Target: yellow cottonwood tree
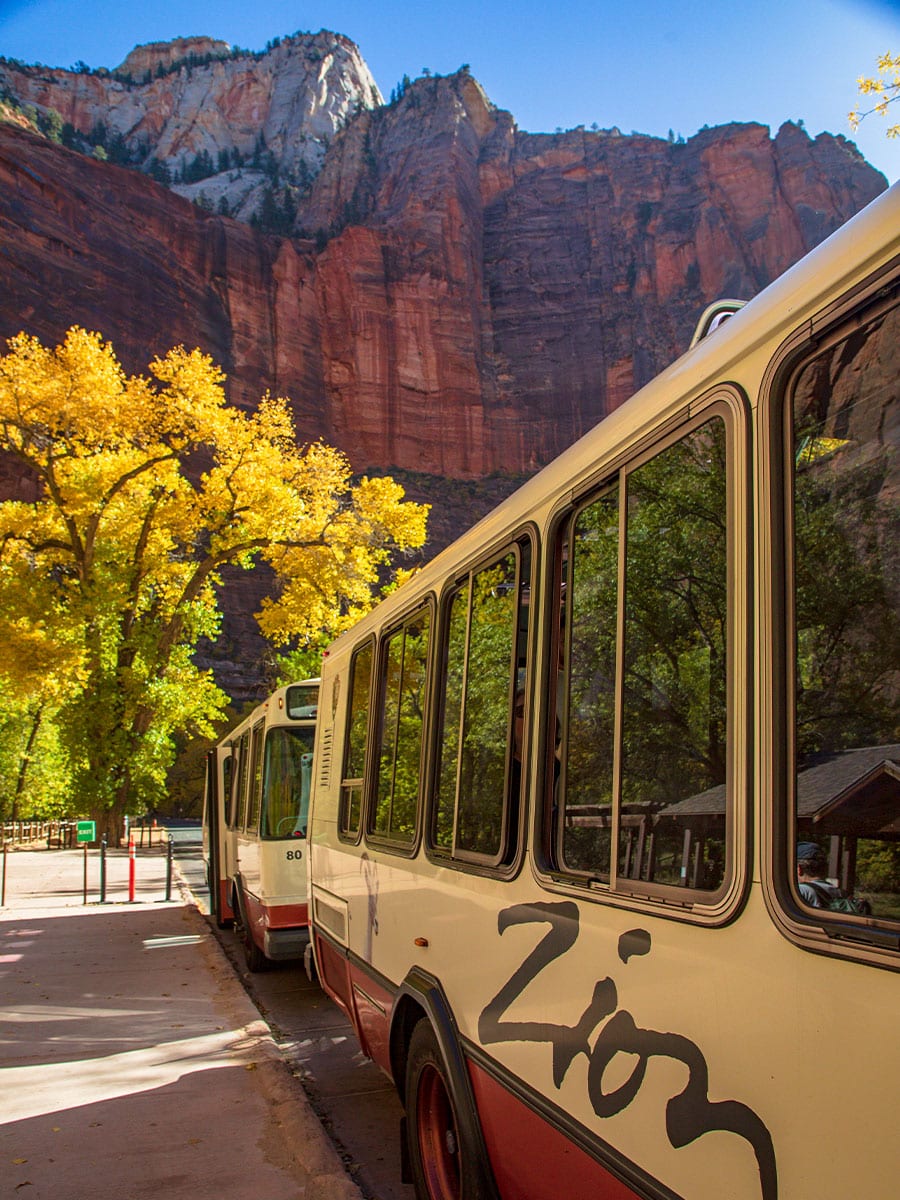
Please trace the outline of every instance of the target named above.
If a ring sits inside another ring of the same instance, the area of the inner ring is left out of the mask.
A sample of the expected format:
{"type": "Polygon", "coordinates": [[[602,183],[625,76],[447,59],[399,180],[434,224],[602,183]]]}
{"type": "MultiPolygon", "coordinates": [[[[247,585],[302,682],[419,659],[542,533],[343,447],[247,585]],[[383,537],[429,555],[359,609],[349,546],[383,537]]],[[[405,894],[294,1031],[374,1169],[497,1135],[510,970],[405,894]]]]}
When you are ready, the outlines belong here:
{"type": "Polygon", "coordinates": [[[74,327],[56,349],[20,333],[0,360],[0,448],[15,457],[41,488],[39,500],[0,503],[0,685],[18,703],[44,704],[51,698],[69,760],[71,790],[79,811],[92,813],[115,835],[125,811],[136,811],[160,794],[176,729],[206,734],[227,702],[209,673],[198,670],[191,656],[200,636],[216,637],[221,567],[231,562],[247,569],[266,559],[284,586],[259,615],[263,630],[277,642],[332,633],[372,602],[393,553],[423,545],[428,509],[403,500],[403,490],[389,478],[353,482],[349,463],[339,451],[319,443],[298,447],[288,402],[266,395],[252,414],[225,405],[222,373],[206,354],[177,348],[150,363],[148,376],[127,376],[102,336],[74,327]]]}

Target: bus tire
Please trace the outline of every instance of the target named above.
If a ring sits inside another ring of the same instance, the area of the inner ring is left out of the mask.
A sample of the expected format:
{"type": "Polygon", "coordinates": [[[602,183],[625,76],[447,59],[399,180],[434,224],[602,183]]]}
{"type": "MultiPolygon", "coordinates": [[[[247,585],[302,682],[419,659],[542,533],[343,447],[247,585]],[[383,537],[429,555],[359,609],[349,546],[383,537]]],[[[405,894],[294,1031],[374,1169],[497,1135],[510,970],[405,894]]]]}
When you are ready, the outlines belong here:
{"type": "Polygon", "coordinates": [[[473,1171],[472,1150],[463,1139],[447,1071],[432,1026],[426,1018],[416,1024],[410,1040],[406,1071],[405,1094],[409,1158],[417,1200],[473,1200],[477,1193],[477,1178],[473,1171]]]}
{"type": "Polygon", "coordinates": [[[248,970],[252,973],[258,973],[267,969],[269,961],[254,941],[248,926],[244,924],[242,928],[245,959],[248,970]]]}

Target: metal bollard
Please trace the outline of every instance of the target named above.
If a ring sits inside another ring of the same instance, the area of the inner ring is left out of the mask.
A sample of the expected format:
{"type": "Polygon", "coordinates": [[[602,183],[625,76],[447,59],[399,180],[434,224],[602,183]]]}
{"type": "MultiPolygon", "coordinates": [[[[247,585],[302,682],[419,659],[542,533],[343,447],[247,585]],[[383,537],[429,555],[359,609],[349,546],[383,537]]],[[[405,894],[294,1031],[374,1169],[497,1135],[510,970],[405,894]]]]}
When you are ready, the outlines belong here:
{"type": "Polygon", "coordinates": [[[2,850],[2,884],[0,884],[0,908],[5,906],[6,885],[7,867],[7,848],[4,842],[2,850]]]}
{"type": "Polygon", "coordinates": [[[165,900],[169,902],[171,897],[173,866],[173,857],[174,841],[170,833],[168,840],[167,851],[166,886],[165,900]]]}
{"type": "Polygon", "coordinates": [[[106,860],[107,838],[104,836],[101,841],[100,854],[100,903],[106,902],[106,860]]]}
{"type": "Polygon", "coordinates": [[[128,842],[129,870],[129,902],[134,902],[135,898],[135,885],[136,863],[135,844],[133,835],[130,835],[128,842]]]}

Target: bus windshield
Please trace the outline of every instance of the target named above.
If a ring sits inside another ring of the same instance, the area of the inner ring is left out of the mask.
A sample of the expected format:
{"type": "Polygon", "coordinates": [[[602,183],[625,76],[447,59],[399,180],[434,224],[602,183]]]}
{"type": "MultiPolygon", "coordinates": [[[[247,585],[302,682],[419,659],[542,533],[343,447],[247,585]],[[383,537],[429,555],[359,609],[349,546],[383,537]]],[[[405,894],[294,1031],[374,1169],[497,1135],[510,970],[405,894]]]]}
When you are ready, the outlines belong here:
{"type": "Polygon", "coordinates": [[[312,758],[315,729],[314,724],[298,727],[281,727],[269,729],[265,747],[261,835],[265,840],[305,837],[308,818],[312,758]]]}

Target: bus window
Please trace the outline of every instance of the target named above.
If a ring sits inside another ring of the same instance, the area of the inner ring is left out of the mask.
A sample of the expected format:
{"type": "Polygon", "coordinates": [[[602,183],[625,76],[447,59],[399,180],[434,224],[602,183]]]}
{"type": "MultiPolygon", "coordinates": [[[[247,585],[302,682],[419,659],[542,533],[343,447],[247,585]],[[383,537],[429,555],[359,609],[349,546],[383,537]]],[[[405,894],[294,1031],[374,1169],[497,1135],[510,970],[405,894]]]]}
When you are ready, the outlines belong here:
{"type": "Polygon", "coordinates": [[[229,743],[230,752],[227,759],[227,770],[225,774],[225,827],[233,830],[236,826],[239,799],[238,794],[238,782],[240,767],[240,744],[239,739],[229,743]]]}
{"type": "Polygon", "coordinates": [[[717,892],[725,879],[728,656],[728,541],[725,421],[716,416],[622,476],[622,480],[582,506],[564,527],[557,586],[562,614],[560,676],[557,686],[558,726],[552,766],[555,822],[555,861],[562,870],[608,883],[615,859],[617,880],[717,892]]]}
{"type": "Polygon", "coordinates": [[[900,375],[900,308],[894,307],[840,335],[799,368],[789,393],[794,577],[794,721],[796,756],[790,867],[800,902],[810,909],[897,922],[900,918],[900,661],[900,575],[897,568],[900,479],[898,379],[900,375]]]}
{"type": "Polygon", "coordinates": [[[241,737],[237,747],[238,763],[234,776],[235,793],[233,806],[234,820],[234,828],[243,829],[246,821],[249,789],[250,755],[250,732],[245,732],[241,737]]]}
{"type": "Polygon", "coordinates": [[[353,653],[350,670],[350,695],[340,800],[339,829],[341,836],[355,841],[359,836],[361,817],[369,717],[373,651],[373,643],[369,641],[353,653]]]}
{"type": "Polygon", "coordinates": [[[289,685],[286,692],[285,709],[287,717],[294,720],[315,720],[318,710],[318,698],[319,688],[318,684],[289,685]]]}
{"type": "Polygon", "coordinates": [[[308,725],[297,727],[277,727],[269,730],[265,744],[263,783],[262,837],[267,839],[305,837],[307,828],[313,747],[316,727],[308,725]]]}
{"type": "Polygon", "coordinates": [[[232,784],[234,761],[233,756],[230,752],[224,759],[222,765],[222,792],[224,800],[226,824],[230,824],[231,810],[232,784]]]}
{"type": "Polygon", "coordinates": [[[618,869],[620,876],[715,892],[724,880],[726,806],[728,558],[725,430],[723,419],[714,418],[631,473],[628,478],[625,568],[623,685],[618,869]],[[722,801],[712,814],[702,796],[712,789],[721,789],[722,801]]]}
{"type": "Polygon", "coordinates": [[[451,594],[448,607],[448,628],[439,739],[439,759],[432,833],[434,849],[495,864],[509,859],[522,776],[521,726],[516,741],[513,709],[518,704],[524,714],[527,617],[529,543],[523,543],[522,548],[509,551],[500,561],[466,577],[451,594]]]}
{"type": "Polygon", "coordinates": [[[381,666],[379,755],[376,769],[375,806],[369,824],[369,833],[403,844],[411,844],[416,838],[430,627],[430,611],[426,609],[419,612],[386,638],[381,666]]]}
{"type": "Polygon", "coordinates": [[[561,765],[554,760],[554,774],[562,764],[563,817],[559,827],[559,857],[565,869],[608,881],[611,846],[615,704],[619,500],[617,487],[586,506],[574,517],[569,535],[567,556],[569,575],[567,619],[558,636],[569,630],[568,670],[565,674],[565,748],[561,765]]]}
{"type": "Polygon", "coordinates": [[[246,830],[257,834],[259,827],[262,786],[262,746],[264,726],[264,722],[260,721],[252,730],[250,780],[246,830]]]}

